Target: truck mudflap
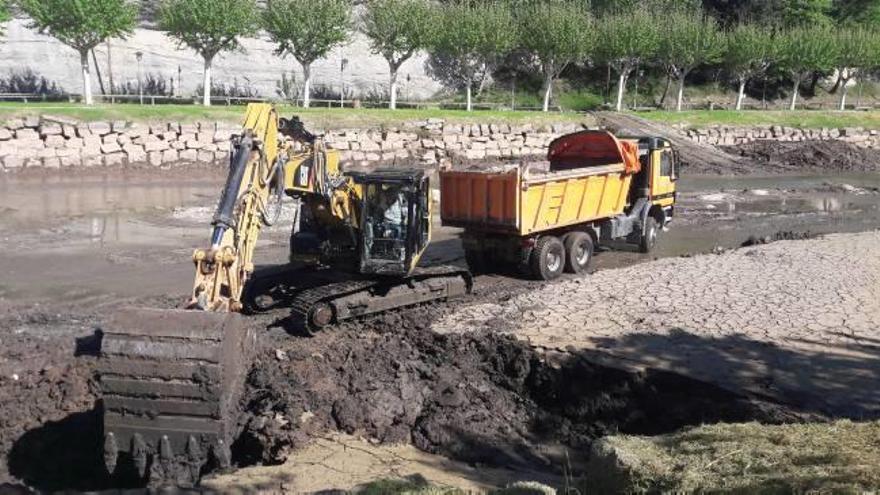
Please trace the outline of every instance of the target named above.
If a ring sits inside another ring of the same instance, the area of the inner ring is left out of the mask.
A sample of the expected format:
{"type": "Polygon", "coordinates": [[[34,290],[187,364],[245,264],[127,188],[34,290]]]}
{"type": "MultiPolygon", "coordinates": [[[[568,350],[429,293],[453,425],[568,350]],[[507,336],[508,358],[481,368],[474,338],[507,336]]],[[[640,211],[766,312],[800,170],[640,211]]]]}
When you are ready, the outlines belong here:
{"type": "Polygon", "coordinates": [[[101,356],[99,369],[104,441],[104,463],[109,473],[116,477],[133,478],[150,485],[195,486],[203,473],[212,469],[225,469],[231,466],[231,445],[237,433],[238,403],[257,343],[255,332],[247,328],[241,315],[230,313],[212,313],[199,311],[126,308],[112,314],[103,331],[101,356]]]}
{"type": "Polygon", "coordinates": [[[450,299],[472,293],[473,278],[470,272],[461,268],[449,266],[417,268],[412,275],[402,278],[393,277],[346,281],[323,285],[302,291],[292,300],[291,317],[295,322],[301,323],[307,333],[317,332],[327,325],[359,317],[414,305],[450,299]]]}

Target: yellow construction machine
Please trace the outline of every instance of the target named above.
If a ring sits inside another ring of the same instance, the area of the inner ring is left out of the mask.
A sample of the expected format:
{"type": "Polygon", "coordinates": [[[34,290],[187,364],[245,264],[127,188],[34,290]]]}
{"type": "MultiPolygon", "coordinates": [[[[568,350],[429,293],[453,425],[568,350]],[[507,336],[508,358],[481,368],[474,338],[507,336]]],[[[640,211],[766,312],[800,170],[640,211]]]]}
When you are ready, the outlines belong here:
{"type": "Polygon", "coordinates": [[[194,251],[195,283],[185,309],[124,309],[111,316],[103,331],[101,374],[104,439],[104,461],[111,474],[143,482],[172,483],[185,486],[196,483],[203,471],[231,466],[230,444],[235,437],[240,395],[257,338],[238,313],[254,305],[262,290],[281,283],[294,321],[312,333],[333,322],[401,307],[463,295],[471,291],[472,281],[469,271],[453,267],[417,268],[418,262],[430,242],[432,213],[429,178],[420,170],[379,170],[371,173],[341,173],[338,152],[327,147],[321,137],[307,132],[299,120],[279,118],[271,104],[249,104],[241,134],[232,139],[228,176],[212,224],[210,247],[194,251]],[[283,197],[292,197],[298,206],[291,242],[291,260],[295,263],[261,280],[254,277],[254,253],[261,229],[278,219],[283,197]]]}

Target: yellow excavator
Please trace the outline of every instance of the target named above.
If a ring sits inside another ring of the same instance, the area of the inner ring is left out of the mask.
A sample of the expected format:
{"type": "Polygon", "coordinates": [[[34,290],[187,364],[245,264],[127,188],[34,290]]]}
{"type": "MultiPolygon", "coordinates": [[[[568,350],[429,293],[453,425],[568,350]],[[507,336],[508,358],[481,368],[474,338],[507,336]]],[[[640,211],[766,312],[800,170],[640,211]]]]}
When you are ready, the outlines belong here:
{"type": "Polygon", "coordinates": [[[367,173],[342,173],[338,152],[326,146],[322,137],[309,133],[297,118],[280,118],[270,104],[249,104],[241,133],[232,139],[228,176],[212,222],[210,247],[194,251],[195,282],[185,309],[126,308],[118,311],[104,324],[100,365],[105,465],[111,475],[145,483],[195,484],[206,471],[231,467],[231,442],[235,439],[241,394],[256,346],[257,334],[240,313],[265,307],[259,303],[264,292],[275,290],[273,297],[291,308],[291,321],[309,334],[335,322],[407,306],[469,294],[473,283],[469,271],[445,265],[419,269],[418,263],[431,239],[432,204],[429,179],[422,170],[379,170],[367,173]],[[291,241],[291,263],[267,277],[255,277],[254,254],[261,229],[279,219],[283,197],[291,197],[298,206],[291,241]]]}

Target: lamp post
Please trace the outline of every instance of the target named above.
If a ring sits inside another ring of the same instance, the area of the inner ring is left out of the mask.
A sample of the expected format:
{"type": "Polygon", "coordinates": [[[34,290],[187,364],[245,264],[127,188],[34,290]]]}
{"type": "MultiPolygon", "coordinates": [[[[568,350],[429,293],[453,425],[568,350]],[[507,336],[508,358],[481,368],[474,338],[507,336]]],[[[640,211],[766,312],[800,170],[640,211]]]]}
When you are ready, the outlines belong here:
{"type": "Polygon", "coordinates": [[[141,64],[143,56],[143,52],[139,51],[135,53],[138,65],[138,86],[139,100],[141,105],[143,105],[143,96],[142,77],[142,73],[141,64]]]}
{"type": "Polygon", "coordinates": [[[349,62],[347,58],[342,58],[340,62],[340,108],[344,108],[344,100],[345,96],[344,95],[345,90],[344,75],[344,71],[347,66],[349,62]]]}

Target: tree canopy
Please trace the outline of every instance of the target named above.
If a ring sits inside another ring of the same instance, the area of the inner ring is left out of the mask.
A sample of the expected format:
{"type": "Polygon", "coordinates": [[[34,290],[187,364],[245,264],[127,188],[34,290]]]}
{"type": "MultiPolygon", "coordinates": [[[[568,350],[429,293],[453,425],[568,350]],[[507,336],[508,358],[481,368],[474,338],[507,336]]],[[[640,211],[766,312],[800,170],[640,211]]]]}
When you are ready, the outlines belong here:
{"type": "Polygon", "coordinates": [[[83,97],[86,104],[92,104],[91,79],[87,52],[108,38],[124,37],[132,32],[135,26],[137,11],[137,5],[126,0],[19,0],[19,5],[31,19],[31,27],[50,35],[79,52],[83,78],[83,97]]]}
{"type": "Polygon", "coordinates": [[[724,49],[724,38],[718,28],[715,20],[703,14],[701,10],[691,10],[675,9],[664,19],[660,46],[658,57],[667,70],[670,76],[678,79],[679,85],[676,108],[682,110],[683,92],[686,77],[693,69],[700,65],[716,63],[721,59],[724,49]]]}
{"type": "Polygon", "coordinates": [[[396,109],[397,75],[401,64],[410,58],[418,50],[427,47],[431,41],[435,15],[430,5],[424,0],[367,0],[363,19],[362,30],[369,39],[370,46],[373,53],[381,55],[388,62],[390,71],[390,107],[396,109]]]}
{"type": "Polygon", "coordinates": [[[790,109],[795,110],[800,82],[811,73],[817,71],[827,71],[834,68],[836,50],[835,45],[835,39],[831,30],[824,27],[796,27],[783,32],[778,38],[778,65],[789,73],[793,81],[793,88],[790,109]]]}
{"type": "Polygon", "coordinates": [[[258,11],[254,0],[163,0],[159,9],[159,25],[168,35],[197,52],[204,59],[203,105],[210,105],[211,80],[211,68],[213,60],[219,53],[241,48],[240,38],[251,35],[257,31],[259,18],[258,11]]]}
{"type": "Polygon", "coordinates": [[[726,34],[726,44],[724,52],[724,64],[726,69],[735,79],[738,85],[736,104],[736,109],[740,111],[744,99],[746,83],[752,78],[763,73],[775,59],[775,48],[770,28],[754,24],[743,24],[734,28],[726,34]]]}
{"type": "Polygon", "coordinates": [[[587,58],[592,52],[593,33],[591,17],[581,4],[566,0],[551,0],[546,2],[533,2],[518,10],[520,41],[521,48],[534,58],[544,77],[544,95],[543,110],[548,111],[552,88],[552,82],[570,64],[587,58]]]}
{"type": "Polygon", "coordinates": [[[351,5],[349,0],[270,0],[262,15],[263,27],[277,46],[276,53],[283,55],[290,54],[302,65],[304,74],[303,105],[308,108],[310,100],[311,72],[310,67],[313,62],[326,56],[332,48],[346,41],[351,27],[351,5]]]}
{"type": "Polygon", "coordinates": [[[631,9],[614,12],[601,17],[597,23],[596,33],[597,41],[594,52],[596,59],[610,66],[618,75],[618,89],[616,109],[621,110],[627,81],[630,73],[642,62],[654,60],[660,48],[661,36],[658,20],[646,7],[636,7],[631,9]]]}

